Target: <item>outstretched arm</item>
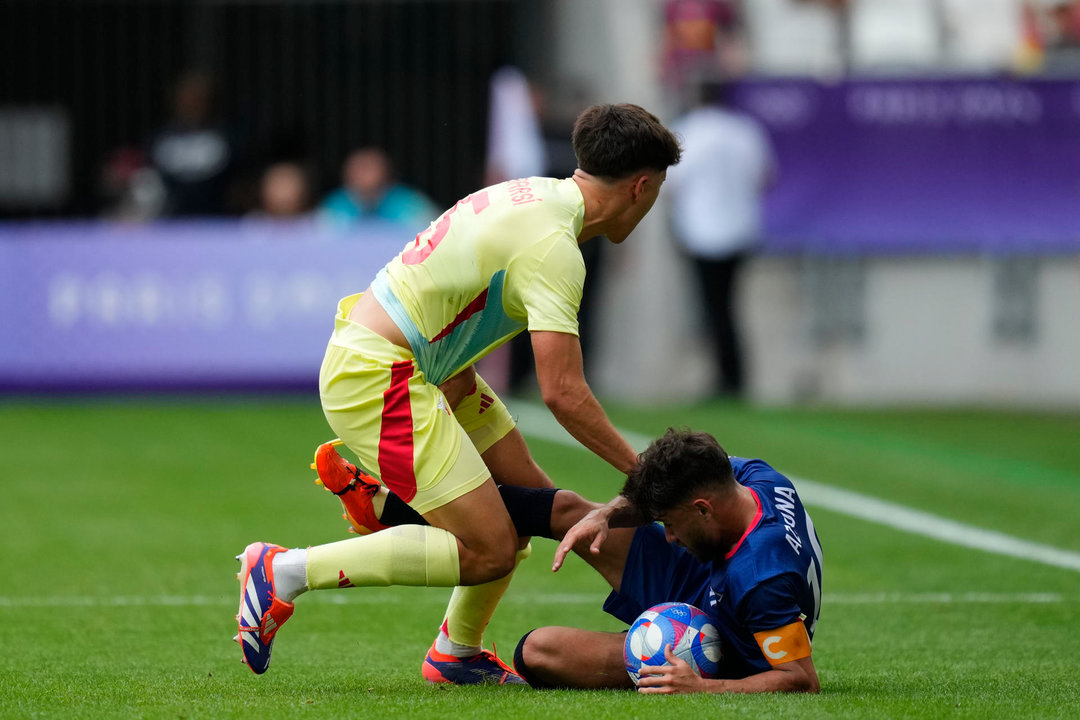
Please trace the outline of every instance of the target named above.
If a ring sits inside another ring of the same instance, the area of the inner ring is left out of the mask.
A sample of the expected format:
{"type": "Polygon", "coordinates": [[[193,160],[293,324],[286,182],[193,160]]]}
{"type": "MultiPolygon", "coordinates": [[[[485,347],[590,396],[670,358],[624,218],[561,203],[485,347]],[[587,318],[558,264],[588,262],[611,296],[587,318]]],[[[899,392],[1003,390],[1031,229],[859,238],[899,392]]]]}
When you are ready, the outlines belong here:
{"type": "Polygon", "coordinates": [[[559,423],[580,443],[623,473],[628,473],[636,463],[637,452],[612,424],[584,379],[581,347],[577,337],[566,332],[538,331],[530,334],[536,364],[538,380],[544,402],[559,423]]]}
{"type": "Polygon", "coordinates": [[[640,693],[657,693],[664,694],[709,692],[714,693],[806,692],[819,693],[819,682],[813,662],[809,656],[777,665],[766,671],[740,679],[705,679],[696,674],[685,661],[673,655],[669,644],[664,650],[668,664],[663,666],[643,666],[638,687],[640,693]]]}
{"type": "Polygon", "coordinates": [[[588,544],[590,552],[595,555],[600,553],[601,547],[607,538],[610,529],[617,528],[635,527],[649,521],[643,517],[624,495],[618,495],[608,503],[592,509],[566,531],[555,553],[552,570],[557,571],[561,568],[566,556],[573,550],[574,546],[580,543],[588,544]]]}

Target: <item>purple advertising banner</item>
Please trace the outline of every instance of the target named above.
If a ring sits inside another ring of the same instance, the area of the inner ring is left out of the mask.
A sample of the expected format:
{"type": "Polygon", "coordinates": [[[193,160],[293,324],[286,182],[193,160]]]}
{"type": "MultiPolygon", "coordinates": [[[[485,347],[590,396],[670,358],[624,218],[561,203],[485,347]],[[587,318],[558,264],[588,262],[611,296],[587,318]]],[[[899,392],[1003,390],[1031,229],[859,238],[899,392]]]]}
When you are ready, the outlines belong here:
{"type": "Polygon", "coordinates": [[[780,174],[766,207],[766,249],[779,252],[1074,252],[1080,249],[1080,81],[1032,80],[907,79],[903,80],[852,80],[830,85],[808,80],[758,80],[737,87],[736,104],[765,123],[775,146],[780,174]]]}
{"type": "Polygon", "coordinates": [[[410,232],[395,225],[377,225],[355,234],[329,234],[310,225],[267,225],[237,222],[130,227],[100,224],[0,226],[0,388],[7,390],[181,387],[257,387],[291,385],[315,388],[320,362],[332,329],[336,303],[341,296],[364,290],[377,271],[410,240],[410,232]]]}

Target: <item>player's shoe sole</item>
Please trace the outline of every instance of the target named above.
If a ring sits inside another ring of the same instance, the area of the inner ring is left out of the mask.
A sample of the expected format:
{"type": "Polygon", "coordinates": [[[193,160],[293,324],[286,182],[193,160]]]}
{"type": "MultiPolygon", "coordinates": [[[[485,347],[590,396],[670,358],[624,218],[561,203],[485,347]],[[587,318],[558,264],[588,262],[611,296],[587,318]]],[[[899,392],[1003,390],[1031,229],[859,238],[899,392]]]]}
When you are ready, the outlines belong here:
{"type": "Polygon", "coordinates": [[[528,685],[512,668],[501,661],[493,652],[485,651],[468,658],[460,658],[438,652],[433,645],[426,656],[422,666],[422,674],[429,683],[449,683],[463,685],[487,684],[510,685],[528,685]]]}
{"type": "Polygon", "coordinates": [[[237,616],[238,633],[234,640],[240,644],[243,652],[243,661],[256,674],[263,674],[269,666],[273,641],[278,630],[292,615],[295,605],[280,600],[276,595],[273,575],[272,560],[274,555],[286,549],[281,546],[257,542],[249,545],[237,558],[241,563],[241,571],[237,574],[240,584],[240,602],[237,616]]]}
{"type": "Polygon", "coordinates": [[[321,445],[317,448],[311,468],[318,472],[316,483],[335,494],[341,501],[345,511],[344,518],[350,523],[352,530],[359,534],[369,534],[386,528],[375,515],[372,499],[382,486],[380,482],[340,456],[335,447],[343,444],[341,440],[337,439],[321,445]]]}

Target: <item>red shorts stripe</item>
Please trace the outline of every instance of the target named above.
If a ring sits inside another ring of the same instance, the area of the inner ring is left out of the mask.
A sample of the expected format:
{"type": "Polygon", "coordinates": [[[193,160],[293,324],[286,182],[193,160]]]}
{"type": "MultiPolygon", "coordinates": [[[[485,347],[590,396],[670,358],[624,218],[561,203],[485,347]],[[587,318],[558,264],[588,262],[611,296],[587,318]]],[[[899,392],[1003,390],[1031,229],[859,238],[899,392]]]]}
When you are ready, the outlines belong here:
{"type": "Polygon", "coordinates": [[[384,400],[378,455],[381,478],[388,488],[394,492],[406,502],[411,501],[417,493],[414,465],[413,429],[409,387],[409,381],[415,371],[411,360],[393,363],[390,386],[383,393],[384,400]]]}

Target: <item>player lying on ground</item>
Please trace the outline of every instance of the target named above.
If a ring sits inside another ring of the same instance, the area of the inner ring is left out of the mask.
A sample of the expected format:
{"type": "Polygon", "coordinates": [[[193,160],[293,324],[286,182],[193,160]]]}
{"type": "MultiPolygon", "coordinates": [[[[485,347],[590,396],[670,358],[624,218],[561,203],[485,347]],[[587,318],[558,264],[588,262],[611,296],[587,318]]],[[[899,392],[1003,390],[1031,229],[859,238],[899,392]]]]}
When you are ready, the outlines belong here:
{"type": "MultiPolygon", "coordinates": [[[[684,601],[708,612],[722,637],[721,679],[705,679],[694,673],[686,662],[668,655],[669,666],[643,669],[638,691],[659,693],[807,691],[816,693],[820,687],[811,656],[811,642],[820,612],[822,553],[813,524],[790,481],[762,461],[730,457],[708,433],[670,430],[643,452],[621,495],[602,507],[570,496],[558,502],[560,513],[553,513],[553,536],[563,535],[552,566],[557,571],[571,548],[595,568],[613,588],[603,609],[630,624],[646,609],[661,602],[684,601]],[[582,518],[564,532],[562,528],[576,517],[582,518]]],[[[587,688],[632,687],[623,659],[624,634],[545,626],[522,637],[515,655],[516,668],[533,686],[587,688]]]]}
{"type": "MultiPolygon", "coordinates": [[[[640,692],[724,692],[817,691],[819,686],[809,647],[820,613],[822,554],[813,524],[791,483],[763,461],[729,457],[710,434],[670,430],[642,453],[620,496],[606,505],[589,502],[573,492],[548,488],[534,489],[503,486],[499,489],[519,533],[561,540],[552,569],[558,570],[571,548],[597,570],[614,589],[603,608],[630,625],[643,610],[662,602],[681,601],[705,609],[722,636],[724,654],[720,679],[702,679],[678,658],[669,658],[670,666],[643,670],[640,692]]],[[[623,660],[624,633],[604,633],[564,627],[542,627],[523,636],[515,654],[515,668],[533,687],[633,688],[623,660]]],[[[410,521],[406,504],[373,484],[360,497],[375,504],[362,511],[371,518],[380,513],[382,522],[410,521]]]]}
{"type": "MultiPolygon", "coordinates": [[[[463,587],[454,591],[444,622],[422,668],[432,682],[524,681],[482,648],[482,633],[516,566],[528,552],[500,499],[495,483],[548,488],[552,483],[533,461],[522,437],[497,396],[471,369],[475,362],[525,329],[529,330],[543,401],[574,438],[624,474],[637,458],[632,446],[613,427],[585,381],[576,321],[586,272],[579,244],[601,234],[617,245],[626,239],[655,203],[668,167],[680,161],[679,143],[654,115],[633,104],[591,106],[578,117],[572,136],[578,168],[570,179],[530,178],[501,183],[472,193],[436,219],[379,272],[364,292],[341,299],[320,373],[320,400],[329,425],[364,466],[427,521],[328,545],[291,550],[265,543],[252,543],[241,555],[238,637],[244,660],[257,674],[267,670],[276,629],[292,615],[294,597],[310,589],[396,585],[463,587]]],[[[326,452],[316,459],[321,472],[333,472],[333,457],[326,452]]]]}

